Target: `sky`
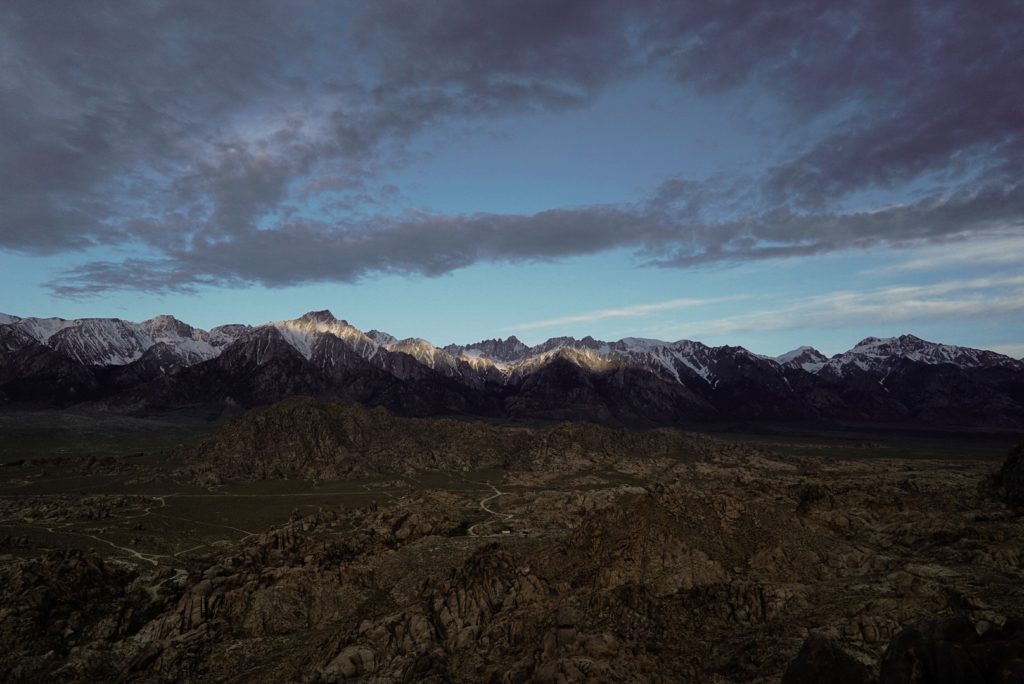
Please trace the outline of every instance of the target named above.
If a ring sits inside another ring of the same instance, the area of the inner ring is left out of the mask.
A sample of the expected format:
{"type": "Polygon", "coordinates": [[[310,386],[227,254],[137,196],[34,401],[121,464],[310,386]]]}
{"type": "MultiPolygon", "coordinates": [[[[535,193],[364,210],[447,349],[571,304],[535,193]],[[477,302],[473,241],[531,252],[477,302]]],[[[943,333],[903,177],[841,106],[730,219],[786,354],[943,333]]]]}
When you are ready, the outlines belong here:
{"type": "Polygon", "coordinates": [[[0,4],[0,312],[22,316],[115,317],[138,321],[166,312],[199,327],[294,318],[309,310],[329,309],[358,327],[426,338],[439,345],[512,335],[532,344],[557,335],[693,339],[776,355],[805,343],[835,354],[865,337],[903,334],[1024,355],[1024,2],[1008,0],[722,2],[579,0],[467,0],[281,3],[276,0],[52,3],[14,0],[0,4]]]}

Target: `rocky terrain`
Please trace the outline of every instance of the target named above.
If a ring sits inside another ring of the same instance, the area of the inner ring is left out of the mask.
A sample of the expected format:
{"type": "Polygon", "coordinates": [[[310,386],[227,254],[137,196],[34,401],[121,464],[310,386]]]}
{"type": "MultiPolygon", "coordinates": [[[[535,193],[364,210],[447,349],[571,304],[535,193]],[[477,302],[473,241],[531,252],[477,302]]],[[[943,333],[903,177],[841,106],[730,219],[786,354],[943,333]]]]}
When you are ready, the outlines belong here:
{"type": "Polygon", "coordinates": [[[711,347],[696,341],[626,338],[616,341],[556,337],[530,347],[514,337],[438,347],[420,338],[399,339],[381,330],[362,331],[327,311],[314,311],[292,320],[274,321],[259,326],[223,325],[206,332],[165,315],[138,324],[115,319],[0,318],[0,409],[80,406],[119,414],[148,415],[191,409],[213,414],[268,404],[296,394],[377,406],[408,416],[470,416],[521,422],[581,420],[619,426],[686,426],[734,420],[853,421],[1016,428],[1024,427],[1024,362],[994,352],[926,341],[912,335],[864,339],[848,351],[829,357],[807,346],[774,358],[736,346],[711,347]]]}
{"type": "Polygon", "coordinates": [[[994,476],[993,480],[998,492],[1008,504],[1017,508],[1024,508],[1024,444],[1020,444],[1011,451],[999,472],[994,476]]]}
{"type": "Polygon", "coordinates": [[[693,457],[714,452],[728,452],[733,446],[703,435],[667,429],[639,430],[615,429],[577,423],[532,428],[499,426],[481,422],[447,419],[397,418],[382,408],[368,409],[353,404],[320,402],[308,397],[295,397],[267,407],[257,408],[231,421],[216,432],[181,451],[183,475],[200,482],[218,484],[226,481],[295,477],[312,480],[326,480],[385,473],[412,473],[425,470],[457,472],[495,468],[518,471],[575,472],[590,469],[617,468],[626,454],[644,454],[648,460],[666,457],[693,457]]]}
{"type": "Polygon", "coordinates": [[[624,682],[1017,682],[1024,659],[1024,532],[1016,508],[1018,450],[995,480],[998,465],[989,461],[801,455],[669,431],[628,433],[575,424],[538,430],[395,419],[381,412],[297,402],[245,416],[171,461],[171,477],[152,495],[138,476],[124,493],[84,492],[80,481],[63,494],[16,494],[54,482],[19,474],[5,486],[0,521],[0,679],[5,681],[262,682],[624,682]],[[224,504],[202,518],[201,496],[296,505],[291,517],[261,530],[230,516],[224,504]],[[327,483],[278,495],[273,478],[366,475],[381,468],[390,472],[355,480],[330,503],[299,506],[327,483]],[[171,512],[198,525],[217,527],[197,545],[171,524],[171,512]],[[250,471],[236,453],[253,455],[250,471]],[[195,478],[201,488],[187,489],[185,476],[195,478]]]}

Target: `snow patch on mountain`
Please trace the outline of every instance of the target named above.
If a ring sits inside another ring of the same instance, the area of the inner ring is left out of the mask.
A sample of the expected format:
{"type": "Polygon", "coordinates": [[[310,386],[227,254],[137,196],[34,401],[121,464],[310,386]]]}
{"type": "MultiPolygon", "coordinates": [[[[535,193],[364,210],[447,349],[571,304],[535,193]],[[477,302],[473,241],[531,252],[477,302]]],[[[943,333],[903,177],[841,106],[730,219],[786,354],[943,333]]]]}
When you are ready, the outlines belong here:
{"type": "Polygon", "coordinates": [[[159,344],[167,344],[171,353],[176,354],[185,365],[190,365],[216,357],[220,352],[211,342],[209,333],[186,324],[169,315],[161,315],[140,324],[140,329],[149,337],[149,347],[159,344]]]}
{"type": "Polygon", "coordinates": [[[497,361],[488,357],[478,350],[474,349],[469,349],[462,352],[457,356],[457,360],[469,365],[472,369],[480,371],[490,369],[496,369],[505,374],[511,368],[512,364],[508,362],[501,361],[497,361]]]}
{"type": "Polygon", "coordinates": [[[509,363],[518,361],[531,354],[535,350],[521,342],[517,337],[511,336],[503,340],[498,338],[485,340],[466,345],[451,344],[444,347],[444,351],[453,356],[465,356],[469,358],[486,358],[498,363],[509,363]]]}
{"type": "Polygon", "coordinates": [[[17,351],[31,345],[38,344],[38,341],[33,338],[25,332],[13,325],[2,325],[0,328],[0,353],[8,353],[17,351]]]}
{"type": "Polygon", "coordinates": [[[181,365],[191,365],[216,357],[224,346],[238,338],[249,326],[221,326],[217,335],[195,328],[168,315],[160,315],[141,323],[135,323],[114,318],[92,318],[68,320],[60,318],[25,318],[15,320],[8,324],[49,347],[85,365],[123,365],[135,361],[156,344],[166,344],[170,351],[181,365]]]}
{"type": "Polygon", "coordinates": [[[137,325],[118,319],[79,319],[51,334],[46,340],[47,346],[64,355],[86,365],[123,365],[136,360],[154,343],[137,325]]]}
{"type": "Polygon", "coordinates": [[[68,327],[75,325],[76,321],[53,317],[49,318],[38,318],[30,317],[21,319],[15,323],[18,328],[25,332],[38,341],[45,344],[54,334],[68,327]]]}
{"type": "Polygon", "coordinates": [[[388,345],[387,346],[388,351],[405,353],[411,356],[421,363],[434,370],[438,370],[452,375],[456,370],[457,363],[454,357],[445,351],[434,346],[429,341],[419,338],[408,338],[388,345]]]}
{"type": "Polygon", "coordinates": [[[240,324],[227,324],[212,328],[208,334],[210,344],[216,349],[220,349],[234,342],[253,330],[252,326],[240,324]]]}
{"type": "Polygon", "coordinates": [[[318,336],[320,333],[296,326],[290,325],[291,321],[283,321],[281,322],[275,322],[271,325],[276,328],[284,339],[289,344],[302,354],[307,359],[311,358],[313,349],[318,336]]]}
{"type": "Polygon", "coordinates": [[[784,365],[808,354],[816,352],[815,348],[808,346],[801,346],[795,349],[778,356],[774,357],[777,362],[784,365]]]}
{"type": "Polygon", "coordinates": [[[649,338],[626,337],[618,341],[624,350],[632,352],[646,351],[670,346],[670,343],[662,340],[649,338]]]}
{"type": "Polygon", "coordinates": [[[774,358],[773,360],[780,365],[795,368],[800,368],[808,372],[816,373],[821,369],[828,360],[826,356],[813,347],[807,346],[802,346],[774,358]]]}
{"type": "Polygon", "coordinates": [[[303,355],[307,359],[311,358],[314,346],[320,335],[330,334],[345,341],[358,353],[365,358],[371,358],[381,346],[345,320],[335,318],[329,310],[309,312],[298,319],[271,322],[265,325],[277,328],[282,334],[285,340],[303,355]]]}
{"type": "Polygon", "coordinates": [[[374,329],[365,333],[366,336],[381,346],[386,346],[398,342],[397,338],[390,334],[379,330],[374,329]]]}

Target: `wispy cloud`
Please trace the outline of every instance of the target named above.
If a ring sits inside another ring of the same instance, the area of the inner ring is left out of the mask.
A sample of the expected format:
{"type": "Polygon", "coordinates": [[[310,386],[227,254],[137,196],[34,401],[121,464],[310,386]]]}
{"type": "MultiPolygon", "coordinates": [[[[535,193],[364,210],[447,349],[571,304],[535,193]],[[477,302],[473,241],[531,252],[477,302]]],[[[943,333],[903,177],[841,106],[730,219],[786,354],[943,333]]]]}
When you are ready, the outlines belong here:
{"type": "Polygon", "coordinates": [[[599,310],[549,319],[527,322],[509,326],[505,330],[523,331],[562,326],[578,323],[584,323],[607,319],[641,317],[654,313],[691,308],[743,298],[738,296],[711,298],[679,298],[656,303],[642,304],[619,308],[612,308],[599,310]]]}
{"type": "Polygon", "coordinates": [[[678,335],[699,338],[761,331],[782,330],[865,323],[992,318],[1024,313],[1024,276],[1007,276],[945,281],[923,285],[894,286],[864,291],[844,291],[800,299],[787,306],[751,312],[715,319],[711,319],[663,329],[663,334],[678,335]]]}
{"type": "Polygon", "coordinates": [[[1004,233],[999,233],[990,238],[980,235],[913,250],[909,259],[894,265],[871,270],[870,273],[891,273],[925,271],[971,266],[995,266],[1016,265],[1024,263],[1024,235],[1008,235],[1004,233]]]}
{"type": "Polygon", "coordinates": [[[1015,343],[1008,343],[993,345],[988,347],[993,351],[1016,358],[1024,358],[1024,342],[1019,342],[1015,343]]]}

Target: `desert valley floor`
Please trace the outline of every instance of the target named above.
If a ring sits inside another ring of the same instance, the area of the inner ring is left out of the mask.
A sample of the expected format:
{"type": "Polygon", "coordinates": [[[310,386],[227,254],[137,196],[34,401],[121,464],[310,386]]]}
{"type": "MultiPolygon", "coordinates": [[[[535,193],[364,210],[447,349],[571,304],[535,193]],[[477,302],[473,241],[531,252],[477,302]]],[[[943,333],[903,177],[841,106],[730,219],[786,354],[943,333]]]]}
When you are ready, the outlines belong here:
{"type": "Polygon", "coordinates": [[[69,414],[5,414],[0,498],[0,665],[3,681],[403,682],[648,681],[766,682],[795,681],[823,664],[848,681],[1019,681],[1022,632],[1014,620],[1024,614],[1024,527],[992,483],[1016,437],[1008,433],[886,431],[870,436],[856,429],[764,426],[712,436],[663,430],[631,433],[581,424],[525,428],[393,418],[380,411],[330,407],[299,399],[244,415],[211,434],[199,418],[135,419],[69,414]],[[949,677],[986,666],[1003,679],[911,679],[939,662],[949,677]],[[279,427],[291,423],[314,431],[308,443],[274,442],[279,427]],[[917,634],[915,650],[893,639],[908,627],[917,634]],[[239,468],[236,459],[258,449],[259,464],[239,468]],[[294,448],[315,454],[295,467],[294,448]],[[440,437],[434,445],[417,437],[419,429],[440,437]],[[501,457],[488,457],[487,441],[501,457]]]}

